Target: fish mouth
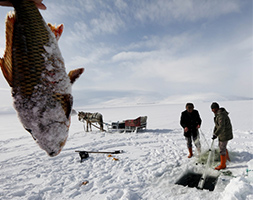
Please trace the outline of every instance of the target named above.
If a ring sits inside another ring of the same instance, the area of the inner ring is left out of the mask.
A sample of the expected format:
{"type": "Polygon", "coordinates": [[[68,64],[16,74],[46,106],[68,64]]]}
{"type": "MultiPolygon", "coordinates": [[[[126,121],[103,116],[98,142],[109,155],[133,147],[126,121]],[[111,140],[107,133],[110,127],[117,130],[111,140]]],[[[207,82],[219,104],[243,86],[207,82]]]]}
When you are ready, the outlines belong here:
{"type": "Polygon", "coordinates": [[[52,152],[48,154],[50,157],[53,157],[57,155],[55,152],[52,152]]]}
{"type": "Polygon", "coordinates": [[[61,150],[58,152],[52,152],[47,154],[51,157],[54,157],[58,155],[59,154],[61,150]]]}
{"type": "Polygon", "coordinates": [[[51,157],[57,156],[61,151],[65,145],[65,144],[67,140],[67,136],[64,141],[60,143],[60,147],[59,151],[54,151],[48,152],[48,155],[51,157]]]}
{"type": "Polygon", "coordinates": [[[55,157],[56,156],[61,152],[62,148],[58,151],[55,151],[47,152],[50,157],[55,157]]]}

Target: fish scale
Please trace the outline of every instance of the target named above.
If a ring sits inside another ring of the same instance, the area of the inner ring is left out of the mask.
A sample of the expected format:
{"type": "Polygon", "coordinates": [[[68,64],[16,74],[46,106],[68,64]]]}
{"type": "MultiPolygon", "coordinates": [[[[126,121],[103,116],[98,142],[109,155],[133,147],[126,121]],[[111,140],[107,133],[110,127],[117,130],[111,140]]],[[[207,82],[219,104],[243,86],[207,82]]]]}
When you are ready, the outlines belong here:
{"type": "Polygon", "coordinates": [[[49,40],[48,34],[45,30],[42,18],[39,12],[34,12],[34,5],[27,1],[25,1],[14,9],[20,14],[17,15],[15,24],[14,29],[13,46],[15,50],[13,50],[13,67],[13,77],[15,77],[13,80],[13,88],[16,88],[20,90],[21,94],[29,97],[33,94],[34,86],[40,83],[41,73],[44,67],[40,65],[45,61],[42,55],[46,52],[43,47],[49,40]],[[25,12],[26,16],[22,16],[25,12]],[[25,74],[21,77],[20,74],[25,74]],[[19,24],[22,23],[22,25],[19,24]]]}

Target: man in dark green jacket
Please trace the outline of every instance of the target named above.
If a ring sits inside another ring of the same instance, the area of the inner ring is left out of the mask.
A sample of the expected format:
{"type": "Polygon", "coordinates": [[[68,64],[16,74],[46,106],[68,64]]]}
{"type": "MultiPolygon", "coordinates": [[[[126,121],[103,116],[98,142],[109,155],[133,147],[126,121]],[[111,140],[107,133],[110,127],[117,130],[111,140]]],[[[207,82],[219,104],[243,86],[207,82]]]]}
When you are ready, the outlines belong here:
{"type": "Polygon", "coordinates": [[[229,161],[229,157],[227,149],[226,149],[228,141],[232,139],[233,139],[232,127],[230,119],[228,115],[229,113],[224,109],[226,108],[220,108],[218,103],[214,102],[211,106],[212,111],[215,115],[214,119],[215,125],[212,139],[216,139],[218,137],[219,141],[220,155],[221,159],[221,163],[218,167],[214,168],[217,170],[224,169],[226,168],[226,162],[227,158],[229,161]]]}

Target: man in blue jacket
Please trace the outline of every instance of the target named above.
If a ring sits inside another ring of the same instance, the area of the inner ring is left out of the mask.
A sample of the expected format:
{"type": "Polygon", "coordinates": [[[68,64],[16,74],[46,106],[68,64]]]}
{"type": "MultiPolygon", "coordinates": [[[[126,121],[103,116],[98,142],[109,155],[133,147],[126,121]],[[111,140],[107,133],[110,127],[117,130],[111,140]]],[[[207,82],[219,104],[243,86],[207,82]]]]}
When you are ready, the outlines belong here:
{"type": "Polygon", "coordinates": [[[188,158],[190,158],[193,156],[192,145],[192,140],[193,140],[195,145],[197,148],[199,155],[201,151],[201,145],[199,139],[199,134],[198,129],[200,128],[202,120],[201,119],[199,114],[197,110],[194,110],[194,105],[191,103],[187,103],[186,106],[186,110],[181,113],[181,117],[180,124],[183,128],[184,130],[184,135],[187,141],[187,146],[189,151],[189,155],[188,158]]]}

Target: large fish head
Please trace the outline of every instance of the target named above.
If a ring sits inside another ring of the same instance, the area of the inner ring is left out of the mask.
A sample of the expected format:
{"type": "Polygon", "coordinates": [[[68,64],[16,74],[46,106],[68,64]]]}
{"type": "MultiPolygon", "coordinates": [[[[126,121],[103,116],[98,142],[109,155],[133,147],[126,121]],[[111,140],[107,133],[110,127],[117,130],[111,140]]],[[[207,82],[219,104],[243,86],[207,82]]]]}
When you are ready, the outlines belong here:
{"type": "MultiPolygon", "coordinates": [[[[70,102],[68,107],[67,104],[64,107],[60,102],[56,102],[51,100],[52,101],[46,101],[42,103],[43,106],[34,107],[28,112],[19,112],[19,116],[26,130],[31,133],[31,134],[34,139],[42,149],[46,151],[49,156],[53,157],[59,154],[63,148],[67,140],[70,123],[70,114],[71,108],[72,103],[70,102]]],[[[64,102],[66,101],[61,101],[64,102]]]]}
{"type": "MultiPolygon", "coordinates": [[[[42,106],[39,106],[39,112],[35,111],[34,115],[38,116],[38,123],[36,127],[35,125],[36,134],[31,133],[36,140],[40,147],[47,152],[49,156],[55,156],[59,154],[64,146],[67,140],[70,123],[71,112],[73,103],[73,99],[72,95],[68,94],[63,95],[55,93],[52,98],[47,99],[47,101],[41,101],[47,103],[43,104],[42,102],[42,106]],[[38,115],[38,113],[43,113],[38,115]]],[[[84,72],[84,68],[81,68],[70,71],[69,76],[70,83],[73,84],[80,75],[84,72]]]]}

